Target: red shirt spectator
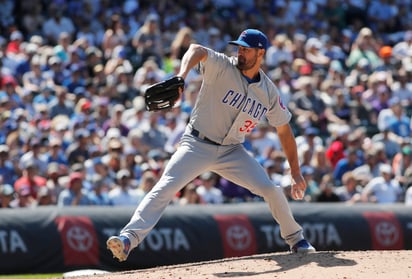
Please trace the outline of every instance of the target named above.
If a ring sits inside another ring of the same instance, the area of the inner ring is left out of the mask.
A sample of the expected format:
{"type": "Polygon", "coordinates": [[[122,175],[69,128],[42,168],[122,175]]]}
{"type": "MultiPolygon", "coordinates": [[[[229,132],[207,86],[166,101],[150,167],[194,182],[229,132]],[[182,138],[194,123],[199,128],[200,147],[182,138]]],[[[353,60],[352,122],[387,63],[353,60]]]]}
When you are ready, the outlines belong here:
{"type": "Polygon", "coordinates": [[[332,165],[332,166],[334,169],[336,165],[339,160],[345,157],[344,152],[344,146],[342,142],[338,141],[335,141],[327,148],[326,152],[326,156],[332,165]]]}
{"type": "Polygon", "coordinates": [[[37,169],[34,163],[35,162],[31,160],[27,160],[29,161],[23,163],[22,166],[22,176],[16,180],[14,184],[14,188],[16,192],[19,192],[21,188],[28,187],[29,187],[30,191],[30,195],[35,199],[37,199],[37,193],[40,187],[42,187],[46,186],[47,180],[46,178],[42,177],[37,174],[37,169]]]}

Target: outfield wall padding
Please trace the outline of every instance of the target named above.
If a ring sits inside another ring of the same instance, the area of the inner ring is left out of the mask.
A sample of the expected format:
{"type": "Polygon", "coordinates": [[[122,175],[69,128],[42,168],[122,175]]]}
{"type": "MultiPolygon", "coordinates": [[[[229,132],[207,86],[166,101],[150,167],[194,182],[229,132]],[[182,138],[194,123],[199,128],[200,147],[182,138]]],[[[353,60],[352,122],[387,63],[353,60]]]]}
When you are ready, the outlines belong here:
{"type": "MultiPolygon", "coordinates": [[[[108,237],[117,233],[128,222],[134,211],[134,207],[42,207],[34,209],[0,209],[0,274],[65,272],[71,270],[92,268],[112,271],[117,270],[140,269],[158,266],[275,252],[285,251],[289,250],[280,236],[278,224],[274,221],[265,203],[244,203],[242,204],[169,206],[155,228],[139,246],[132,251],[127,261],[120,263],[113,259],[105,244],[108,237]]],[[[412,229],[412,208],[402,204],[390,205],[360,204],[359,205],[302,203],[290,203],[296,220],[304,227],[305,236],[319,250],[375,250],[412,249],[412,229]]]]}

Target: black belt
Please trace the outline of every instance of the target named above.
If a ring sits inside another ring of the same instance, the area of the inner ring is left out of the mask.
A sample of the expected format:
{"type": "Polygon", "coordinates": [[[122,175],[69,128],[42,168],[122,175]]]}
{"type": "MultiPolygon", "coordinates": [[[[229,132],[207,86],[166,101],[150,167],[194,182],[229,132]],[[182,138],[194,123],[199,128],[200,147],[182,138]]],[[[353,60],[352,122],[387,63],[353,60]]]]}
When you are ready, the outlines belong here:
{"type": "Polygon", "coordinates": [[[196,137],[209,143],[215,145],[222,145],[208,138],[201,133],[197,130],[193,128],[192,128],[190,133],[191,135],[196,137]]]}

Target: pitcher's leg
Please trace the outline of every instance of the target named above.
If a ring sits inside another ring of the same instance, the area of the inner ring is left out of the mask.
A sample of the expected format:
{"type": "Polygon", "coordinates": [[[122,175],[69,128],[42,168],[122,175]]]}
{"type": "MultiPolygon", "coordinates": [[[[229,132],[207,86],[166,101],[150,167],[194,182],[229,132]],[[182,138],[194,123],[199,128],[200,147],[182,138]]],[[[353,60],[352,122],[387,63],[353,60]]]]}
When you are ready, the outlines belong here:
{"type": "Polygon", "coordinates": [[[159,220],[163,212],[177,192],[208,167],[210,161],[213,156],[213,150],[209,150],[205,144],[201,143],[202,147],[196,146],[200,143],[195,142],[193,143],[183,143],[173,155],[167,165],[160,179],[149,193],[144,198],[138,206],[133,215],[129,223],[122,229],[121,234],[128,237],[131,242],[131,248],[135,248],[146,236],[159,220]]]}
{"type": "Polygon", "coordinates": [[[272,215],[280,227],[280,232],[282,237],[289,246],[291,246],[303,239],[303,234],[301,226],[296,222],[293,216],[287,200],[281,187],[275,186],[268,176],[266,172],[262,166],[244,150],[245,149],[241,146],[235,148],[232,152],[224,154],[226,155],[219,159],[218,169],[216,172],[235,183],[248,189],[255,194],[263,197],[268,204],[271,211],[272,215]]]}

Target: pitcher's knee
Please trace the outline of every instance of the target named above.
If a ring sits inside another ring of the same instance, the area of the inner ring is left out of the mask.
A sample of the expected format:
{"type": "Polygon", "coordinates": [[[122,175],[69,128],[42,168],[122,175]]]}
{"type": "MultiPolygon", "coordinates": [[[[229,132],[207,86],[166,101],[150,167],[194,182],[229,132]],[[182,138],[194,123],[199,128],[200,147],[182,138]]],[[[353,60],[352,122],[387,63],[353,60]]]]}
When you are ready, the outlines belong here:
{"type": "Polygon", "coordinates": [[[263,197],[265,200],[274,198],[281,194],[283,195],[283,190],[281,187],[273,185],[267,185],[265,186],[259,187],[257,190],[258,193],[257,194],[263,197]]]}

